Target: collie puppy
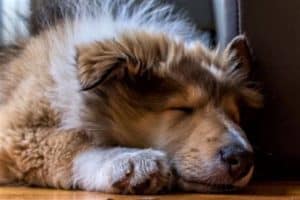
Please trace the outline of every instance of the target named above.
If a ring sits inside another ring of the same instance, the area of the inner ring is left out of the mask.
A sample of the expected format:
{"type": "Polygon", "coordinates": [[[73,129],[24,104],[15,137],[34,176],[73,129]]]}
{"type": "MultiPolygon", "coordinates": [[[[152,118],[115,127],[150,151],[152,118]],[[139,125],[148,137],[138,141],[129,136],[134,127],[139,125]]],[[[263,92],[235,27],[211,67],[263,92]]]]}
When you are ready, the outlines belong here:
{"type": "Polygon", "coordinates": [[[117,0],[66,0],[55,2],[60,16],[55,23],[46,20],[41,22],[43,29],[39,33],[2,50],[0,57],[0,182],[2,185],[18,183],[37,186],[128,194],[154,194],[176,188],[185,191],[208,192],[219,192],[232,190],[245,186],[251,178],[253,171],[253,151],[244,133],[239,126],[239,105],[246,105],[255,107],[260,104],[260,95],[247,84],[248,61],[242,56],[246,46],[243,36],[236,37],[224,51],[207,49],[199,39],[199,35],[193,25],[181,15],[173,11],[173,6],[161,4],[154,0],[139,1],[117,0]]]}

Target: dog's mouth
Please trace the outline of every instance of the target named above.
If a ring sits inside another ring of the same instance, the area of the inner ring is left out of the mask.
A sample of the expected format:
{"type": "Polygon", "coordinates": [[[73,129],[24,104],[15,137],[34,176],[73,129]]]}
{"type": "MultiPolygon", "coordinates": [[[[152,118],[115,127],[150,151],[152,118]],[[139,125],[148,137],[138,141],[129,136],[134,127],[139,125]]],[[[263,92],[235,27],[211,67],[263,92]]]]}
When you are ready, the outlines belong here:
{"type": "Polygon", "coordinates": [[[198,182],[194,181],[186,180],[182,178],[179,178],[178,182],[178,186],[185,191],[195,192],[212,193],[220,193],[229,192],[233,192],[239,189],[239,187],[237,187],[231,184],[219,184],[202,182],[198,182]]]}
{"type": "MultiPolygon", "coordinates": [[[[215,183],[207,181],[202,181],[187,179],[177,173],[176,174],[177,179],[176,184],[177,182],[177,188],[178,186],[180,190],[193,192],[210,193],[227,193],[234,192],[240,190],[247,185],[251,178],[253,173],[254,167],[251,167],[251,168],[246,176],[237,181],[226,183],[215,183]]],[[[177,172],[176,169],[175,172],[177,172]]]]}

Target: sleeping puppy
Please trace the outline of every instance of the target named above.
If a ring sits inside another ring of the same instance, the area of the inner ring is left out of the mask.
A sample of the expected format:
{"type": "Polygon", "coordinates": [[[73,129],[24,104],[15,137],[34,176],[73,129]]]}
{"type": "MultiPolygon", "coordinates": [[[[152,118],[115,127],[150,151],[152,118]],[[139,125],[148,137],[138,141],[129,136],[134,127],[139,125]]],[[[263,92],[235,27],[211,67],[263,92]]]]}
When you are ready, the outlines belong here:
{"type": "Polygon", "coordinates": [[[152,194],[176,188],[186,191],[209,192],[219,192],[232,190],[245,186],[251,178],[253,171],[253,151],[244,133],[239,126],[239,105],[244,104],[254,107],[259,106],[261,98],[256,91],[248,87],[246,79],[249,66],[243,56],[237,64],[238,57],[244,55],[246,45],[243,36],[236,37],[224,51],[211,50],[202,45],[193,25],[180,15],[173,12],[172,6],[157,4],[156,0],[139,1],[107,0],[95,1],[62,1],[72,14],[62,17],[56,25],[50,26],[38,34],[4,50],[1,55],[0,78],[0,184],[23,183],[36,186],[130,194],[152,194]]]}

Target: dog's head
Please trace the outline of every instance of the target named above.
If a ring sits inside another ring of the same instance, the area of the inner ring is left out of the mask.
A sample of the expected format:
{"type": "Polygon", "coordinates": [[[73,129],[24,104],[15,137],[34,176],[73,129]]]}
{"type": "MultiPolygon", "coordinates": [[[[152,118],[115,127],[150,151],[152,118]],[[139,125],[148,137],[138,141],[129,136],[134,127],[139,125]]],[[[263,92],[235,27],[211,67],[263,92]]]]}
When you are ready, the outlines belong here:
{"type": "Polygon", "coordinates": [[[110,133],[114,142],[119,145],[138,147],[150,147],[165,150],[168,154],[178,178],[178,184],[183,190],[198,191],[214,191],[230,189],[246,185],[251,177],[253,170],[253,151],[244,133],[239,126],[239,105],[259,106],[261,98],[257,92],[248,87],[246,79],[249,68],[247,60],[240,57],[240,53],[245,47],[244,39],[240,37],[236,38],[223,52],[209,50],[197,42],[187,45],[179,41],[174,41],[163,35],[150,35],[142,32],[124,35],[118,39],[98,42],[78,48],[78,58],[79,76],[83,89],[97,97],[102,104],[94,104],[94,112],[101,112],[101,121],[105,117],[110,125],[110,133]]]}

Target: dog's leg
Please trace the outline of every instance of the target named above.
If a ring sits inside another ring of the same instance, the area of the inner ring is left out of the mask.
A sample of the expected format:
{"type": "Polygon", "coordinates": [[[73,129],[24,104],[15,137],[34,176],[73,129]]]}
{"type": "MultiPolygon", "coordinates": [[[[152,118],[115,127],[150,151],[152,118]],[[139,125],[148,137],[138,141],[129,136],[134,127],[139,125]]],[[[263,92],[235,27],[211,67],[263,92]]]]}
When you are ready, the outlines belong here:
{"type": "Polygon", "coordinates": [[[74,131],[65,131],[49,129],[38,129],[36,130],[21,130],[7,131],[4,137],[0,137],[0,161],[4,160],[0,168],[0,183],[5,184],[18,181],[26,183],[30,185],[45,186],[68,189],[75,188],[80,188],[85,190],[109,192],[114,193],[156,193],[166,187],[171,183],[170,170],[166,156],[163,152],[149,149],[144,150],[140,149],[122,148],[101,148],[93,145],[87,136],[83,133],[74,131]]]}
{"type": "Polygon", "coordinates": [[[46,186],[69,189],[73,187],[72,171],[73,167],[73,160],[76,155],[92,146],[85,134],[79,131],[63,131],[49,128],[38,128],[34,129],[22,128],[20,129],[2,129],[0,132],[0,184],[7,184],[22,183],[39,186],[46,186]]]}
{"type": "Polygon", "coordinates": [[[74,181],[80,188],[95,191],[102,191],[115,193],[132,194],[153,194],[158,192],[163,189],[167,189],[171,186],[172,180],[170,169],[166,156],[163,152],[149,149],[144,150],[140,149],[120,148],[96,148],[84,152],[77,156],[74,161],[74,181]]]}

